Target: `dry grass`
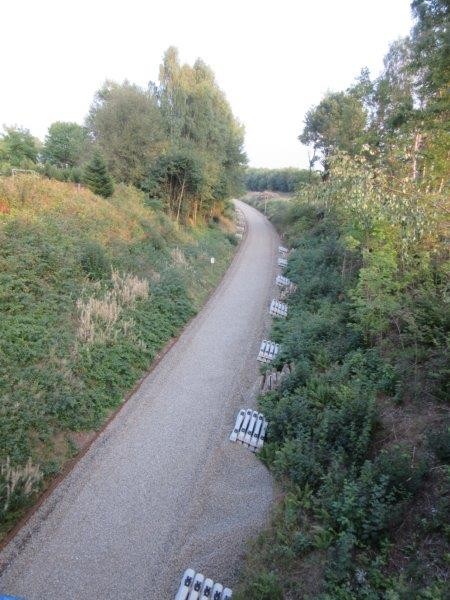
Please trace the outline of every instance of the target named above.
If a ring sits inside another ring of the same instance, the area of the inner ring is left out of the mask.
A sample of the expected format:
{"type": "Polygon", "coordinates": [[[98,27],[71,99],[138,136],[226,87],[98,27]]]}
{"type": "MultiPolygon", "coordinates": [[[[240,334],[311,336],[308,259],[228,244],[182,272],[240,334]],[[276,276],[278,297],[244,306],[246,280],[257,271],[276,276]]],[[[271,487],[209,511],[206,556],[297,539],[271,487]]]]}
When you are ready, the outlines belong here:
{"type": "MultiPolygon", "coordinates": [[[[81,298],[77,300],[78,318],[77,338],[83,342],[90,343],[97,341],[104,342],[112,337],[117,323],[124,307],[133,305],[137,300],[149,298],[149,285],[148,281],[131,274],[120,275],[117,271],[113,271],[111,276],[112,290],[106,292],[101,298],[89,297],[85,299],[81,298]]],[[[123,332],[126,336],[132,330],[134,323],[131,319],[121,322],[123,332]]]]}
{"type": "Polygon", "coordinates": [[[25,466],[19,466],[15,467],[11,465],[10,458],[6,456],[6,460],[0,465],[0,477],[4,480],[5,494],[3,501],[2,511],[6,513],[9,507],[12,497],[19,492],[24,496],[28,496],[37,490],[38,486],[42,479],[42,474],[39,465],[34,465],[30,457],[25,466]]]}
{"type": "Polygon", "coordinates": [[[135,189],[124,185],[117,185],[114,194],[110,199],[104,199],[95,195],[91,191],[76,184],[57,181],[25,174],[14,177],[0,177],[0,219],[4,218],[19,217],[28,221],[46,221],[49,215],[53,220],[58,218],[70,228],[71,224],[78,229],[82,229],[86,236],[108,246],[112,240],[127,242],[145,238],[144,223],[153,222],[153,213],[144,204],[144,194],[135,189]]]}
{"type": "Polygon", "coordinates": [[[144,299],[148,298],[149,292],[149,285],[148,281],[131,274],[124,274],[121,276],[117,271],[113,271],[111,277],[113,285],[113,289],[112,294],[114,294],[120,304],[125,305],[130,305],[139,299],[144,299]]]}
{"type": "Polygon", "coordinates": [[[188,263],[186,259],[185,255],[182,250],[178,247],[174,247],[170,252],[173,264],[177,266],[181,266],[185,268],[189,267],[188,266],[188,263]]]}

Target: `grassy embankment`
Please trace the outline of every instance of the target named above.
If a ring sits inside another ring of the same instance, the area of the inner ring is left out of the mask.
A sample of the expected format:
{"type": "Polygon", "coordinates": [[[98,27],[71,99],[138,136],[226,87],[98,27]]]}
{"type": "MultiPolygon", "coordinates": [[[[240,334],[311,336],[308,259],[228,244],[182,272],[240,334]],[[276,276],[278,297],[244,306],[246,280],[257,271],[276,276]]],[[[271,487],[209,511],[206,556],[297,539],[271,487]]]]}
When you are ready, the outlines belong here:
{"type": "MultiPolygon", "coordinates": [[[[271,338],[281,343],[282,351],[277,363],[294,362],[295,370],[278,391],[263,396],[259,403],[270,424],[262,458],[282,485],[283,496],[277,506],[270,529],[263,533],[250,549],[237,598],[268,600],[303,598],[337,599],[448,599],[450,519],[449,482],[450,438],[446,355],[448,307],[445,298],[447,262],[442,241],[441,219],[431,225],[428,237],[413,238],[414,253],[404,253],[406,224],[397,207],[398,222],[385,218],[388,203],[381,203],[373,220],[368,217],[368,204],[346,212],[344,202],[352,196],[348,185],[339,197],[338,183],[321,186],[322,193],[310,190],[291,203],[269,202],[267,212],[293,249],[286,274],[298,284],[298,290],[289,300],[288,319],[274,322],[271,338]],[[331,185],[337,201],[329,202],[331,185]]],[[[261,210],[263,204],[258,199],[252,203],[261,210]]],[[[425,211],[434,199],[427,197],[425,211]]]]}
{"type": "Polygon", "coordinates": [[[126,394],[145,372],[160,349],[195,313],[222,276],[234,253],[236,241],[232,223],[225,218],[214,217],[209,225],[196,228],[177,228],[158,206],[146,207],[143,195],[134,188],[118,186],[111,200],[105,200],[73,185],[25,176],[0,179],[0,539],[63,465],[122,402],[126,394]],[[214,267],[210,263],[210,256],[217,258],[214,267]]]}

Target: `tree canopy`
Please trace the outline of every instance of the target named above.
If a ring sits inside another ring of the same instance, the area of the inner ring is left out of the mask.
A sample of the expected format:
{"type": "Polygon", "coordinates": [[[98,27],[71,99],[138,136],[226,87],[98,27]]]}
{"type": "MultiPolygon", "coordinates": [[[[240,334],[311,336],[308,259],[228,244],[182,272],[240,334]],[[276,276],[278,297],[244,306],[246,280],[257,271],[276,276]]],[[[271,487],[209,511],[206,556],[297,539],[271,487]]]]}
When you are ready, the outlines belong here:
{"type": "Polygon", "coordinates": [[[160,153],[164,146],[163,123],[161,114],[154,95],[126,81],[122,85],[108,80],[96,94],[87,119],[87,126],[95,144],[99,146],[113,176],[118,181],[140,185],[147,174],[153,159],[160,153]]]}
{"type": "Polygon", "coordinates": [[[7,172],[12,167],[33,168],[46,176],[66,181],[83,182],[92,188],[92,171],[106,169],[105,173],[115,181],[133,185],[160,199],[167,212],[180,221],[196,221],[199,216],[206,218],[221,208],[223,201],[242,190],[243,171],[247,161],[243,148],[244,129],[234,116],[224,93],[218,85],[211,69],[199,58],[193,65],[181,64],[175,47],[170,47],[164,55],[157,84],[151,81],[146,89],[126,80],[122,83],[108,81],[96,92],[84,126],[71,122],[56,121],[50,125],[42,151],[39,143],[26,129],[6,128],[0,139],[0,167],[7,172]]]}
{"type": "Polygon", "coordinates": [[[389,162],[395,170],[397,177],[407,177],[416,180],[426,180],[441,189],[448,175],[450,143],[450,93],[448,83],[450,79],[450,42],[448,34],[450,6],[446,0],[413,0],[412,5],[415,24],[409,36],[392,43],[384,60],[384,69],[378,78],[371,81],[367,70],[363,70],[362,76],[345,91],[330,93],[316,106],[310,109],[305,118],[305,126],[299,137],[300,141],[313,147],[315,161],[319,156],[326,175],[329,168],[329,159],[335,152],[345,152],[354,157],[365,149],[391,156],[389,162]]]}
{"type": "Polygon", "coordinates": [[[359,152],[365,139],[365,129],[367,118],[367,113],[360,99],[351,93],[344,92],[328,93],[323,100],[315,107],[308,111],[305,118],[305,126],[299,138],[302,143],[313,146],[313,163],[319,153],[322,157],[322,164],[326,172],[328,168],[328,158],[336,149],[343,150],[351,154],[355,154],[359,152]]]}
{"type": "Polygon", "coordinates": [[[32,135],[28,129],[10,126],[4,126],[4,133],[0,135],[0,163],[10,167],[29,169],[33,167],[36,163],[40,147],[39,141],[32,135]]]}
{"type": "Polygon", "coordinates": [[[47,162],[57,167],[73,167],[81,165],[86,158],[89,142],[88,133],[86,129],[78,124],[73,122],[62,122],[58,121],[51,124],[46,137],[42,155],[44,162],[47,162]]]}
{"type": "Polygon", "coordinates": [[[303,184],[309,183],[316,178],[316,175],[305,169],[287,168],[281,169],[247,168],[245,172],[244,180],[247,189],[251,191],[261,191],[268,190],[287,193],[292,193],[297,191],[299,187],[303,184]]]}
{"type": "Polygon", "coordinates": [[[234,116],[224,94],[217,84],[210,68],[198,59],[193,66],[180,64],[177,51],[173,46],[165,53],[159,75],[159,85],[152,83],[149,87],[160,108],[167,138],[167,149],[155,162],[149,174],[145,187],[166,200],[169,211],[180,217],[196,219],[197,214],[210,211],[217,203],[239,191],[246,157],[243,151],[244,129],[234,116]],[[186,184],[190,182],[197,182],[195,186],[186,184]]]}

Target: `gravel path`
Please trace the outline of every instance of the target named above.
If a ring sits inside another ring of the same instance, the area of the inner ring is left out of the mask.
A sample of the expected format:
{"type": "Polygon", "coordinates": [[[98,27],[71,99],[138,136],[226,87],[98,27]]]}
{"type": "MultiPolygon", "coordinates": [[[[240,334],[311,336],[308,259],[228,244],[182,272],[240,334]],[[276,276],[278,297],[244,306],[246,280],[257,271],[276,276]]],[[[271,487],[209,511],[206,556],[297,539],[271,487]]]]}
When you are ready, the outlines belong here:
{"type": "Polygon", "coordinates": [[[269,222],[257,211],[237,201],[247,220],[248,232],[233,263],[217,291],[117,416],[94,443],[91,448],[0,556],[0,564],[7,565],[0,580],[0,592],[21,595],[28,600],[77,600],[81,598],[129,600],[173,599],[183,569],[191,567],[231,587],[235,582],[246,540],[265,525],[273,496],[273,482],[267,470],[249,450],[228,441],[237,408],[254,405],[258,372],[256,357],[261,339],[268,324],[267,305],[273,291],[278,237],[269,222]]]}

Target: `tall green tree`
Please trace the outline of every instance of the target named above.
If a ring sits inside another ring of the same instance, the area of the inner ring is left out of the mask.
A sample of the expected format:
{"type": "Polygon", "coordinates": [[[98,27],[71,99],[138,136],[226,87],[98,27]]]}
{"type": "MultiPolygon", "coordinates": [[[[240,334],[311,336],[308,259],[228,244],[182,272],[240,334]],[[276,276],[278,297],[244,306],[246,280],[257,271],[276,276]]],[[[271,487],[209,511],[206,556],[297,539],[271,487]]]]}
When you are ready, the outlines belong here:
{"type": "Polygon", "coordinates": [[[78,124],[73,122],[61,122],[59,121],[52,124],[49,128],[45,141],[43,152],[43,160],[57,167],[72,167],[81,165],[86,158],[88,149],[90,143],[87,130],[78,124]]]}
{"type": "Polygon", "coordinates": [[[418,77],[418,87],[422,96],[428,101],[447,102],[448,111],[448,84],[450,80],[450,3],[446,0],[413,0],[411,6],[416,22],[411,34],[412,48],[412,65],[418,77]]]}
{"type": "Polygon", "coordinates": [[[369,143],[376,147],[397,178],[411,179],[427,189],[432,187],[441,191],[449,175],[450,137],[450,73],[449,4],[444,0],[415,0],[412,4],[415,25],[409,36],[393,43],[385,57],[383,73],[372,83],[372,90],[363,100],[370,114],[369,143]]]}
{"type": "Polygon", "coordinates": [[[245,172],[245,176],[244,180],[247,189],[253,191],[260,191],[269,190],[281,192],[292,193],[297,191],[299,187],[303,184],[311,183],[317,179],[317,174],[311,174],[309,170],[292,168],[278,169],[248,168],[245,172]]]}
{"type": "Polygon", "coordinates": [[[361,100],[353,94],[346,92],[328,93],[319,104],[308,111],[305,118],[305,126],[299,138],[302,143],[312,146],[315,156],[321,156],[322,165],[326,175],[329,169],[329,157],[338,150],[347,152],[353,155],[358,153],[365,141],[367,118],[367,113],[361,100]]]}
{"type": "Polygon", "coordinates": [[[108,171],[105,161],[99,151],[95,151],[91,159],[85,168],[84,175],[84,182],[90,190],[97,194],[106,198],[112,195],[114,188],[112,179],[108,171]]]}
{"type": "Polygon", "coordinates": [[[28,129],[17,127],[8,127],[4,126],[4,132],[0,137],[0,161],[12,167],[21,168],[33,168],[37,162],[40,146],[39,141],[32,135],[28,129]]]}
{"type": "Polygon", "coordinates": [[[152,195],[162,194],[167,204],[168,212],[178,221],[189,216],[186,211],[194,210],[193,217],[195,221],[197,211],[201,209],[202,189],[204,185],[205,168],[202,159],[192,147],[182,149],[175,149],[160,156],[154,163],[150,172],[147,188],[152,195]]]}
{"type": "Polygon", "coordinates": [[[140,186],[147,175],[152,162],[161,152],[165,145],[165,140],[162,117],[156,98],[152,93],[126,81],[122,85],[108,80],[96,95],[87,119],[87,127],[93,139],[100,149],[106,160],[108,167],[116,180],[140,186]]]}
{"type": "MultiPolygon", "coordinates": [[[[176,157],[192,154],[190,164],[196,165],[196,169],[201,165],[202,174],[201,178],[202,184],[194,195],[189,195],[183,187],[181,206],[186,205],[180,212],[195,218],[198,212],[205,212],[212,209],[215,204],[235,193],[240,187],[246,158],[243,148],[244,131],[242,126],[234,117],[224,94],[217,84],[212,70],[201,60],[197,60],[192,67],[180,64],[177,50],[171,46],[165,53],[159,75],[159,85],[151,84],[151,89],[157,97],[170,147],[169,154],[176,157]]],[[[160,191],[165,194],[163,186],[160,191]]]]}

